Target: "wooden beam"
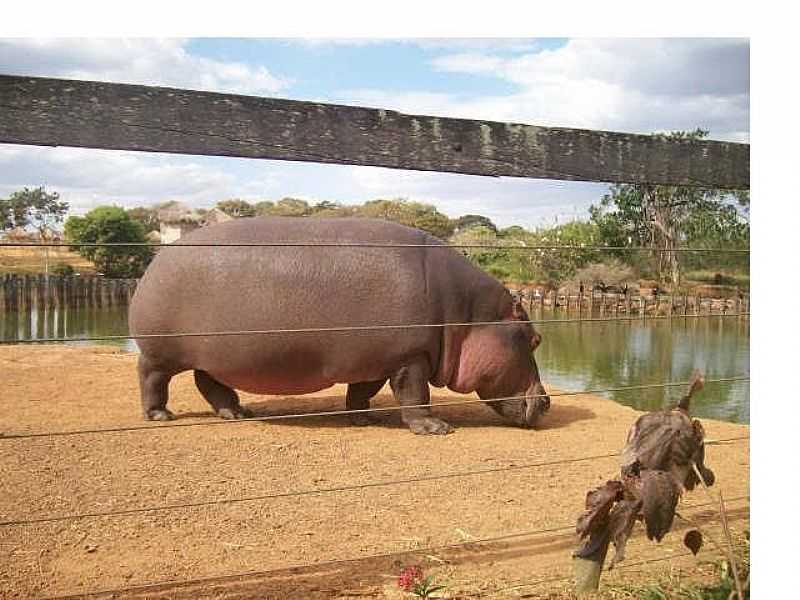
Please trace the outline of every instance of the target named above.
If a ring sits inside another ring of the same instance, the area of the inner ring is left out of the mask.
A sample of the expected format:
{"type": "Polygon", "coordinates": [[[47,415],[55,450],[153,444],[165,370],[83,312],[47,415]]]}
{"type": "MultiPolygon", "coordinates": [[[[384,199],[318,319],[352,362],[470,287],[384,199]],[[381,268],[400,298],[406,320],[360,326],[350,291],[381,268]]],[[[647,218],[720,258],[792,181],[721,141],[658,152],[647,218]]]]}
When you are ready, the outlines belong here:
{"type": "Polygon", "coordinates": [[[64,146],[318,162],[468,174],[587,181],[697,185],[736,189],[749,189],[749,145],[711,141],[671,141],[655,136],[587,130],[543,127],[487,121],[408,115],[393,111],[329,104],[134,85],[0,75],[0,142],[46,146],[64,146]]]}

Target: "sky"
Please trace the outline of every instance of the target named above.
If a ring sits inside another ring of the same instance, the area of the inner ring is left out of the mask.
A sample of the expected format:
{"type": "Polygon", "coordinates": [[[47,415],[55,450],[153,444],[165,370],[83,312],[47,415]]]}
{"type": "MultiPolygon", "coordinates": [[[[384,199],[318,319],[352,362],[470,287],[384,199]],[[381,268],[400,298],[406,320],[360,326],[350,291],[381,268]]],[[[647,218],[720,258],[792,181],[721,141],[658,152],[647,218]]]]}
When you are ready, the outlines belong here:
{"type": "MultiPolygon", "coordinates": [[[[749,40],[740,38],[710,38],[378,39],[202,39],[0,38],[0,73],[144,84],[384,108],[409,113],[640,133],[707,128],[712,139],[749,143],[750,59],[749,40]]],[[[0,144],[0,197],[26,186],[44,185],[70,203],[73,214],[104,204],[131,206],[178,200],[195,207],[209,207],[224,199],[239,198],[253,202],[287,197],[354,204],[377,198],[403,198],[430,203],[449,216],[484,214],[501,226],[541,227],[586,217],[588,206],[599,201],[609,187],[603,184],[473,176],[338,165],[65,148],[30,147],[0,144]]]]}

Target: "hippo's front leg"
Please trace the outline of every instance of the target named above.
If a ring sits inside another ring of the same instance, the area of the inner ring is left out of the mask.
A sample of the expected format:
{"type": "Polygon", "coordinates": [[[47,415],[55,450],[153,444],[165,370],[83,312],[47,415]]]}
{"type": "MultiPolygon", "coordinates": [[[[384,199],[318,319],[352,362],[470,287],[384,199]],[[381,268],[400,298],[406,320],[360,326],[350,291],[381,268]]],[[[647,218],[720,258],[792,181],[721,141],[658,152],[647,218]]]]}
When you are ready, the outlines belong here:
{"type": "Polygon", "coordinates": [[[403,408],[401,412],[403,421],[414,434],[447,434],[454,430],[448,423],[431,416],[430,406],[430,393],[428,385],[430,369],[426,360],[419,359],[403,367],[389,379],[395,397],[401,406],[415,408],[403,408]]]}

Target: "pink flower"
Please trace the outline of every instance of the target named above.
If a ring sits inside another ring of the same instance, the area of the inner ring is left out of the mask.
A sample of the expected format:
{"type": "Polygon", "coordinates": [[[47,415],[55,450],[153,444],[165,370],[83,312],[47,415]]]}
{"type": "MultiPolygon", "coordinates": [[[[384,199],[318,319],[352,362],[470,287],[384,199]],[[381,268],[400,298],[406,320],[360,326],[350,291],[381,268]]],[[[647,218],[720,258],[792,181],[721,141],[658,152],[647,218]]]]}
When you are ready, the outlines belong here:
{"type": "Polygon", "coordinates": [[[403,568],[397,582],[398,587],[407,592],[411,592],[415,586],[423,579],[423,572],[420,566],[414,565],[403,568]]]}

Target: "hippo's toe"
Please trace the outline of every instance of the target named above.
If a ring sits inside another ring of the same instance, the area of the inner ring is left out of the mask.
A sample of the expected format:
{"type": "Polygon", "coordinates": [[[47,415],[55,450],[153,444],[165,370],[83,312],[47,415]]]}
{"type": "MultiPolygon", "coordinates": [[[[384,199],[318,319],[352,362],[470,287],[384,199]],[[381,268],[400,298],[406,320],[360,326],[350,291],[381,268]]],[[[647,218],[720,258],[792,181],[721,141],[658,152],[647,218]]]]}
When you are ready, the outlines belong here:
{"type": "Polygon", "coordinates": [[[170,411],[166,409],[151,409],[146,411],[144,416],[146,420],[159,421],[168,421],[173,420],[177,417],[170,411]]]}
{"type": "Polygon", "coordinates": [[[358,414],[354,414],[349,416],[350,423],[355,426],[369,426],[378,423],[378,419],[374,416],[367,414],[362,413],[358,414]]]}
{"type": "Polygon", "coordinates": [[[420,435],[442,435],[450,433],[455,429],[443,420],[431,417],[425,417],[423,418],[415,419],[408,422],[408,426],[413,433],[420,435]]]}
{"type": "Polygon", "coordinates": [[[223,419],[230,420],[242,419],[246,418],[250,418],[254,416],[252,412],[248,409],[241,407],[236,407],[234,408],[221,408],[217,411],[217,415],[223,419]]]}

